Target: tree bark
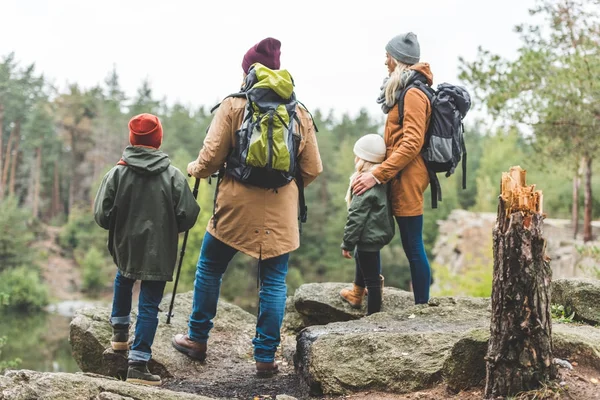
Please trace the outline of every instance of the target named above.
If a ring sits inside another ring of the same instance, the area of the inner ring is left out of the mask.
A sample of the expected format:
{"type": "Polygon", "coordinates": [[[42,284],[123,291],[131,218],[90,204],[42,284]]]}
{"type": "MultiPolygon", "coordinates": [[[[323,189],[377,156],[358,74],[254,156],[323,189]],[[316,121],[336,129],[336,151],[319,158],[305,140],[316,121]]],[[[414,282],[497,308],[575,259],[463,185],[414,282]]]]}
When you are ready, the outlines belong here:
{"type": "Polygon", "coordinates": [[[573,179],[572,205],[572,220],[573,234],[573,238],[576,239],[578,234],[579,228],[579,191],[581,179],[581,166],[576,173],[573,179]]]}
{"type": "Polygon", "coordinates": [[[52,196],[51,217],[55,217],[59,214],[60,210],[60,192],[59,169],[59,163],[57,159],[54,164],[54,170],[53,187],[52,196]]]}
{"type": "Polygon", "coordinates": [[[512,167],[509,173],[504,173],[502,179],[502,192],[499,202],[497,221],[493,232],[494,260],[491,331],[486,360],[486,398],[495,398],[499,396],[513,396],[521,392],[538,388],[540,384],[555,377],[556,372],[552,363],[552,352],[550,298],[549,289],[552,275],[548,259],[545,254],[546,243],[542,235],[543,227],[543,197],[541,191],[535,191],[535,185],[525,186],[525,172],[519,167],[512,167]]]}
{"type": "Polygon", "coordinates": [[[592,157],[587,157],[585,160],[586,167],[585,170],[585,180],[584,203],[584,229],[583,238],[584,242],[593,241],[592,222],[592,198],[592,157]]]}
{"type": "Polygon", "coordinates": [[[4,191],[3,195],[5,194],[9,175],[8,175],[11,156],[13,138],[14,138],[15,129],[13,128],[9,136],[5,153],[4,159],[4,163],[0,167],[2,173],[0,178],[1,182],[1,186],[5,189],[2,190],[4,191]]]}
{"type": "Polygon", "coordinates": [[[13,154],[11,158],[10,176],[9,191],[9,195],[12,196],[15,194],[15,184],[16,172],[18,164],[19,151],[20,139],[20,132],[21,124],[20,120],[17,120],[13,131],[15,132],[15,142],[13,154]]]}
{"type": "Polygon", "coordinates": [[[33,173],[34,179],[33,195],[32,214],[34,218],[39,218],[39,203],[40,195],[41,179],[42,157],[42,151],[41,146],[36,149],[36,160],[33,173]]]}
{"type": "Polygon", "coordinates": [[[4,108],[3,104],[0,103],[0,199],[1,201],[4,197],[4,193],[5,187],[3,183],[1,178],[3,174],[3,132],[4,112],[4,108]]]}

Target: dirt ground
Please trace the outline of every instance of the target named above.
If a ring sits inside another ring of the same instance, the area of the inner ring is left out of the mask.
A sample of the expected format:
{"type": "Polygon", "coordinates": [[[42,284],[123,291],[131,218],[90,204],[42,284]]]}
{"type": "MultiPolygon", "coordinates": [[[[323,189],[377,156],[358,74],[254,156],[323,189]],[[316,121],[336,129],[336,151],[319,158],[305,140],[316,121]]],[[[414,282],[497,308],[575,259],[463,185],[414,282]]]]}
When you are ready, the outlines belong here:
{"type": "MultiPolygon", "coordinates": [[[[254,374],[254,363],[249,363],[235,368],[231,373],[216,380],[199,382],[174,380],[166,382],[163,386],[172,390],[201,394],[207,397],[247,400],[275,400],[276,396],[284,394],[295,397],[299,400],[330,399],[350,400],[355,399],[378,400],[436,400],[445,399],[468,400],[483,400],[483,387],[455,394],[447,392],[445,384],[441,384],[431,389],[403,395],[377,392],[369,392],[357,393],[345,396],[325,396],[319,397],[309,396],[306,386],[294,372],[293,366],[286,363],[280,363],[280,373],[273,378],[265,379],[256,378],[254,374]]],[[[575,366],[571,372],[562,368],[559,372],[559,379],[548,388],[529,393],[524,393],[514,398],[516,400],[570,399],[575,400],[600,400],[600,371],[586,367],[575,366]]]]}

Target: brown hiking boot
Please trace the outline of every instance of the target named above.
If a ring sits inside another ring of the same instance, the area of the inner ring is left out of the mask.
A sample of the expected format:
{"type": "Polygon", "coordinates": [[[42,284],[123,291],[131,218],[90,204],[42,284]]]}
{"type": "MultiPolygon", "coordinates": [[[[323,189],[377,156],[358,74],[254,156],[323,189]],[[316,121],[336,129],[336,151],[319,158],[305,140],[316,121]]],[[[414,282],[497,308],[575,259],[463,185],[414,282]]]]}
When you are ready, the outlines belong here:
{"type": "Polygon", "coordinates": [[[129,324],[116,324],[112,326],[112,330],[113,334],[111,340],[111,348],[115,351],[128,351],[129,331],[129,324]]]}
{"type": "Polygon", "coordinates": [[[363,299],[365,295],[365,288],[359,286],[353,283],[353,288],[349,289],[345,288],[340,291],[340,296],[354,308],[360,308],[362,304],[363,299]]]}
{"type": "Polygon", "coordinates": [[[160,376],[151,374],[148,369],[146,362],[131,362],[130,360],[129,364],[126,382],[131,383],[141,384],[153,386],[159,386],[162,382],[160,376]]]}
{"type": "Polygon", "coordinates": [[[258,362],[257,360],[256,365],[256,371],[257,377],[263,378],[267,378],[271,377],[279,372],[278,366],[275,361],[271,362],[272,363],[258,362]]]}
{"type": "Polygon", "coordinates": [[[172,344],[175,349],[191,358],[196,360],[203,361],[206,359],[207,345],[206,343],[199,343],[191,340],[188,335],[178,334],[173,337],[172,344]]]}

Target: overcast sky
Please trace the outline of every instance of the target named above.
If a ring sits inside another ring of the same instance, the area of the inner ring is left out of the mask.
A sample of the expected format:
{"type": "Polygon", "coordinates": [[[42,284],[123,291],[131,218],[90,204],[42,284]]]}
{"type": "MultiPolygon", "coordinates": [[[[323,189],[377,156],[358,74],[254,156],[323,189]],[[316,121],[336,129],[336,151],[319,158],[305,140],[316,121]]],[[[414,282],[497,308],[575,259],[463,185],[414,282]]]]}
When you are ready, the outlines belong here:
{"type": "Polygon", "coordinates": [[[35,62],[39,69],[60,88],[74,81],[87,88],[101,82],[115,64],[125,92],[131,96],[144,78],[149,79],[157,97],[193,105],[213,105],[222,97],[238,89],[241,82],[241,60],[246,50],[264,37],[271,36],[282,41],[281,65],[290,71],[295,80],[298,97],[311,109],[335,110],[337,114],[344,112],[354,114],[363,107],[375,115],[381,115],[375,100],[386,71],[384,64],[385,43],[397,34],[413,30],[418,36],[421,47],[421,60],[431,64],[435,85],[445,81],[458,83],[459,55],[473,61],[479,45],[507,57],[514,57],[519,41],[512,27],[529,19],[528,10],[535,0],[403,0],[337,1],[315,0],[289,1],[223,0],[201,1],[166,0],[0,0],[0,56],[13,51],[23,63],[35,62]]]}

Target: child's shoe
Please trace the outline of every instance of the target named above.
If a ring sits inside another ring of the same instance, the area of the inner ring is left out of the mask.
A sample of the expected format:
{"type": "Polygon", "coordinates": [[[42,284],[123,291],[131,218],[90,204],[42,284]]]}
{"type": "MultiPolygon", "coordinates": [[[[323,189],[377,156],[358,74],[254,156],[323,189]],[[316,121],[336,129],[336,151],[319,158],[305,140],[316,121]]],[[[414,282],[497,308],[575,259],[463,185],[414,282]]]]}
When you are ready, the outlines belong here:
{"type": "Polygon", "coordinates": [[[128,351],[129,331],[129,324],[113,324],[112,327],[113,335],[111,339],[111,346],[114,351],[128,351]]]}
{"type": "Polygon", "coordinates": [[[360,308],[362,304],[363,299],[365,295],[365,288],[357,285],[353,283],[353,289],[342,289],[340,292],[340,296],[354,308],[360,308]]]}
{"type": "Polygon", "coordinates": [[[129,364],[126,382],[130,383],[145,384],[143,385],[158,386],[162,383],[160,376],[151,374],[147,367],[147,362],[129,361],[129,364]]]}

